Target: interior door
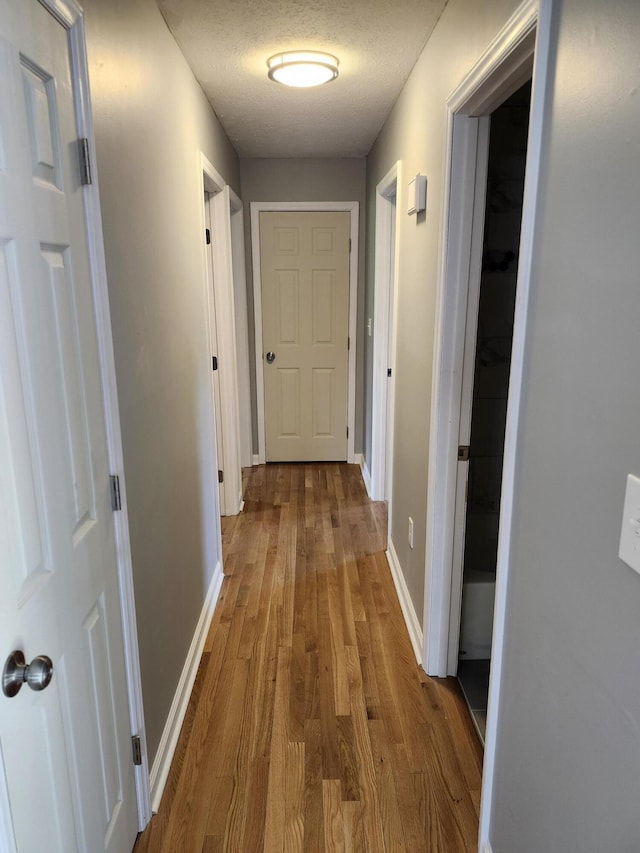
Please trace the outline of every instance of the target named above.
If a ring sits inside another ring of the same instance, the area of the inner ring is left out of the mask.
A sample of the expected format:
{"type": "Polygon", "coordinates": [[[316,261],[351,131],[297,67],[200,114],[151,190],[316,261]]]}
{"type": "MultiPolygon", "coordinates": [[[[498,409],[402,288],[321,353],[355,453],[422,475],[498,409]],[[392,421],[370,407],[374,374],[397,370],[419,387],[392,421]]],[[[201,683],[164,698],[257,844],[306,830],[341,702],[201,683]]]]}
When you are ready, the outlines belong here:
{"type": "MultiPolygon", "coordinates": [[[[218,367],[219,352],[217,331],[213,261],[211,250],[206,252],[209,295],[209,321],[212,367],[212,381],[214,401],[216,437],[216,447],[218,467],[219,471],[223,471],[224,461],[224,440],[221,420],[222,406],[220,383],[220,373],[218,367]]],[[[205,218],[207,229],[207,248],[210,249],[212,242],[212,228],[210,204],[210,195],[205,192],[205,218]]],[[[224,476],[219,474],[219,502],[221,514],[227,516],[226,494],[224,476]]]]}
{"type": "Polygon", "coordinates": [[[23,652],[27,662],[44,653],[54,666],[51,683],[39,693],[24,683],[13,697],[0,694],[0,837],[0,847],[20,853],[59,853],[131,850],[138,830],[103,402],[83,197],[80,182],[70,39],[66,28],[35,0],[0,0],[0,466],[2,487],[0,491],[0,668],[12,650],[23,652]]]}
{"type": "Polygon", "coordinates": [[[260,229],[264,366],[266,461],[326,461],[347,460],[348,323],[349,301],[349,248],[350,216],[348,212],[261,212],[260,229]]]}

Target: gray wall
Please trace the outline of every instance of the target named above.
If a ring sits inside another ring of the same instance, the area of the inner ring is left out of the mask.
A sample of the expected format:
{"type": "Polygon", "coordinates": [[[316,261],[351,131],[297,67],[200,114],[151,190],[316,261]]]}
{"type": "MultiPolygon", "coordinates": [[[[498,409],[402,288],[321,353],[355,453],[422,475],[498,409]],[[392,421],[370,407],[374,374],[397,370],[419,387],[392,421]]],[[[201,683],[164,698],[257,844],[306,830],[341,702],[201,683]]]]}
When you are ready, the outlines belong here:
{"type": "Polygon", "coordinates": [[[360,203],[359,244],[358,315],[359,319],[357,345],[355,451],[359,453],[363,449],[364,329],[362,314],[364,305],[365,259],[365,158],[311,159],[284,159],[244,159],[240,161],[241,189],[245,218],[245,241],[247,260],[247,280],[249,323],[252,419],[254,453],[258,453],[253,296],[253,270],[251,253],[250,202],[319,201],[356,201],[360,203]]]}
{"type": "Polygon", "coordinates": [[[234,152],[152,0],[84,0],[106,254],[127,487],[146,724],[150,761],[154,758],[217,558],[212,500],[214,431],[211,423],[205,301],[199,211],[202,204],[198,179],[198,153],[200,149],[237,191],[239,187],[238,162],[234,152]]]}
{"type": "MultiPolygon", "coordinates": [[[[442,203],[442,189],[445,100],[461,81],[516,7],[516,0],[450,0],[367,159],[367,282],[363,324],[373,314],[375,211],[375,187],[397,160],[403,160],[403,175],[398,198],[399,210],[407,211],[407,182],[419,172],[427,176],[427,211],[417,217],[403,213],[397,235],[400,252],[398,295],[395,432],[393,453],[394,483],[391,535],[418,619],[422,620],[425,566],[425,532],[430,410],[439,232],[442,203]],[[414,550],[409,548],[407,538],[408,516],[414,519],[414,550]]],[[[367,337],[365,460],[370,465],[371,443],[371,369],[373,338],[367,337]]]]}
{"type": "Polygon", "coordinates": [[[557,46],[556,71],[546,108],[543,159],[526,350],[526,366],[516,481],[516,495],[492,842],[494,853],[637,851],[640,847],[640,577],[617,558],[626,474],[640,475],[640,396],[637,383],[640,360],[640,165],[640,7],[636,0],[564,0],[555,4],[553,49],[557,46]]]}
{"type": "MultiPolygon", "coordinates": [[[[552,77],[544,118],[542,164],[519,439],[503,677],[490,840],[494,853],[595,853],[639,850],[640,712],[640,578],[617,558],[626,474],[640,475],[640,396],[638,389],[640,294],[640,101],[640,7],[636,0],[553,0],[552,77]]],[[[401,252],[395,468],[401,487],[394,494],[393,537],[416,610],[421,614],[424,567],[424,527],[416,528],[416,550],[406,549],[406,517],[425,518],[438,226],[441,211],[444,101],[508,17],[514,2],[450,0],[367,160],[369,205],[366,316],[373,308],[374,185],[398,158],[404,161],[403,195],[409,177],[420,171],[429,177],[427,212],[422,220],[405,216],[399,234],[401,252]]],[[[366,454],[370,453],[369,413],[367,409],[366,454]]]]}

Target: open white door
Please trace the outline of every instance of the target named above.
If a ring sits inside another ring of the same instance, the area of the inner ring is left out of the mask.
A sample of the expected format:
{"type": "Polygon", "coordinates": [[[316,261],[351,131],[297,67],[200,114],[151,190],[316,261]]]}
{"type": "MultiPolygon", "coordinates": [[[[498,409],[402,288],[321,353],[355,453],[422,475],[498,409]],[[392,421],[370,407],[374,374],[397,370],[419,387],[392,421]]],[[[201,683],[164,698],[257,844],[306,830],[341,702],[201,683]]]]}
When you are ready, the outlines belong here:
{"type": "MultiPolygon", "coordinates": [[[[220,419],[223,408],[220,384],[220,373],[218,367],[219,351],[217,330],[215,296],[215,285],[213,267],[213,259],[211,251],[207,251],[207,271],[209,291],[209,308],[210,312],[209,325],[212,366],[212,381],[214,401],[216,432],[216,448],[218,464],[219,487],[219,503],[222,515],[233,514],[227,511],[227,505],[223,470],[225,461],[223,427],[220,419]]],[[[211,224],[210,196],[205,193],[205,207],[206,235],[207,246],[211,246],[212,222],[211,224]]]]}
{"type": "Polygon", "coordinates": [[[392,517],[393,472],[392,472],[394,417],[397,297],[396,282],[398,278],[399,252],[396,238],[400,211],[398,204],[398,192],[402,179],[402,163],[398,160],[376,187],[375,260],[375,283],[373,341],[372,431],[372,449],[369,463],[370,481],[370,497],[374,500],[388,501],[389,524],[392,517]]]}
{"type": "Polygon", "coordinates": [[[131,850],[138,827],[105,414],[96,310],[82,188],[75,103],[79,40],[62,23],[71,5],[51,3],[57,17],[35,0],[0,0],[0,471],[0,540],[2,591],[0,598],[0,667],[15,650],[31,661],[39,654],[51,658],[52,680],[40,693],[23,683],[20,671],[4,679],[0,703],[0,848],[7,851],[60,853],[131,850]]]}
{"type": "Polygon", "coordinates": [[[206,277],[209,320],[209,340],[214,371],[213,387],[216,423],[216,438],[219,474],[223,486],[220,491],[220,513],[225,516],[238,514],[242,507],[242,480],[239,401],[233,259],[231,227],[231,191],[214,168],[202,154],[200,162],[203,196],[203,228],[208,236],[204,246],[204,273],[206,277]]]}

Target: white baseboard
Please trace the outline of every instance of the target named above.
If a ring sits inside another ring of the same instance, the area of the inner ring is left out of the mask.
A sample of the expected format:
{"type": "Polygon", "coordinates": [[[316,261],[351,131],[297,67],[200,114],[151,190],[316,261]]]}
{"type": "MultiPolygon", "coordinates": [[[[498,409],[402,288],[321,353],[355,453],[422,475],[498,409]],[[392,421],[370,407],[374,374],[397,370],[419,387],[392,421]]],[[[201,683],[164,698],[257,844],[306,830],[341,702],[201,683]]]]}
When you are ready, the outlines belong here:
{"type": "Polygon", "coordinates": [[[480,846],[481,853],[493,853],[491,843],[487,840],[483,841],[485,842],[480,842],[481,848],[480,846]]]}
{"type": "Polygon", "coordinates": [[[386,554],[404,618],[418,665],[422,665],[423,632],[410,596],[393,542],[389,539],[386,554]]]}
{"type": "Polygon", "coordinates": [[[367,493],[371,500],[371,476],[370,471],[366,462],[361,455],[360,467],[363,480],[367,493]]]}
{"type": "Polygon", "coordinates": [[[222,563],[218,561],[194,634],[177,687],[150,775],[152,810],[154,814],[158,810],[188,705],[206,639],[223,580],[222,563]]]}
{"type": "Polygon", "coordinates": [[[355,464],[360,466],[361,468],[362,464],[362,461],[363,457],[361,453],[354,453],[352,456],[352,463],[350,464],[355,464]]]}
{"type": "Polygon", "coordinates": [[[252,465],[257,467],[260,463],[260,459],[259,454],[253,454],[252,459],[252,465]]]}

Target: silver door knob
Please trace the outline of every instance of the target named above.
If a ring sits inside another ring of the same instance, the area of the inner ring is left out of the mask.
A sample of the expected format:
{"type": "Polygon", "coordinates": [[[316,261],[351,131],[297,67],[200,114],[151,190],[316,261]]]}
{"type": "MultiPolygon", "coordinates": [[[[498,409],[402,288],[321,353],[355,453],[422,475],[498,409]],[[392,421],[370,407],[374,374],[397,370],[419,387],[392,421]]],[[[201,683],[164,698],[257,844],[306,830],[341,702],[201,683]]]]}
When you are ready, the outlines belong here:
{"type": "Polygon", "coordinates": [[[270,351],[266,353],[266,359],[269,364],[273,363],[276,357],[274,352],[270,351]]]}
{"type": "Polygon", "coordinates": [[[2,688],[4,695],[10,698],[16,695],[20,690],[23,684],[27,683],[30,688],[35,691],[40,691],[45,689],[51,681],[53,673],[53,663],[47,655],[40,655],[34,658],[30,664],[26,663],[24,655],[21,650],[15,650],[10,654],[5,663],[2,678],[2,688]]]}

